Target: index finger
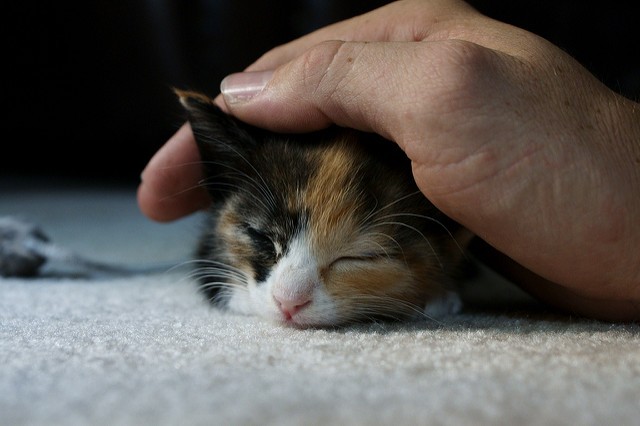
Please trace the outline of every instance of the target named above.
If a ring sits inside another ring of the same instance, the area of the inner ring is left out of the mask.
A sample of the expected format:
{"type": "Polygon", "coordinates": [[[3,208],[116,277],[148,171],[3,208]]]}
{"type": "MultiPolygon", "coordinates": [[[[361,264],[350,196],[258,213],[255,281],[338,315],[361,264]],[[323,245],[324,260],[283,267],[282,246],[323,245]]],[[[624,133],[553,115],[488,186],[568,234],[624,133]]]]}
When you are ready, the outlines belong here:
{"type": "Polygon", "coordinates": [[[464,13],[476,12],[471,6],[461,1],[453,0],[433,0],[429,2],[415,1],[394,2],[360,15],[326,26],[299,38],[270,50],[248,67],[244,71],[257,71],[272,70],[296,58],[312,47],[327,41],[383,42],[420,41],[428,37],[434,29],[449,19],[464,13]]]}

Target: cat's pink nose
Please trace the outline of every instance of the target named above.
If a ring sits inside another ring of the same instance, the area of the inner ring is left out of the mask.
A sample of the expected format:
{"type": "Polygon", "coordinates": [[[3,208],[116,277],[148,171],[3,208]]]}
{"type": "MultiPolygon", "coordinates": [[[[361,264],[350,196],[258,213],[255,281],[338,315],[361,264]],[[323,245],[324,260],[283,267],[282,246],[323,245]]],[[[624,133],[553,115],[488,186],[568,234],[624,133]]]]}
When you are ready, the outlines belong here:
{"type": "Polygon", "coordinates": [[[311,303],[311,296],[290,297],[286,297],[274,295],[274,299],[277,305],[280,310],[284,315],[286,320],[291,320],[294,315],[307,306],[311,303]]]}

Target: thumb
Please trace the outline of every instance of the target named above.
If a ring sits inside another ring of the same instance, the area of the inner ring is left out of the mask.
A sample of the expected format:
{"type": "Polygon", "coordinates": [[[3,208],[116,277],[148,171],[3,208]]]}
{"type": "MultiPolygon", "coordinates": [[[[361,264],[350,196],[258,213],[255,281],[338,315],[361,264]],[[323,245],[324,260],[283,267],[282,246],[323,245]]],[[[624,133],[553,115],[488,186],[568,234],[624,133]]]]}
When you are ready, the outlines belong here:
{"type": "Polygon", "coordinates": [[[228,111],[243,121],[271,130],[285,132],[303,132],[321,129],[333,124],[378,133],[387,138],[391,136],[392,120],[398,113],[398,84],[402,76],[397,74],[404,68],[396,66],[400,53],[397,48],[403,43],[371,43],[328,41],[315,46],[296,58],[272,71],[249,72],[233,74],[225,78],[221,84],[221,92],[228,111]]]}

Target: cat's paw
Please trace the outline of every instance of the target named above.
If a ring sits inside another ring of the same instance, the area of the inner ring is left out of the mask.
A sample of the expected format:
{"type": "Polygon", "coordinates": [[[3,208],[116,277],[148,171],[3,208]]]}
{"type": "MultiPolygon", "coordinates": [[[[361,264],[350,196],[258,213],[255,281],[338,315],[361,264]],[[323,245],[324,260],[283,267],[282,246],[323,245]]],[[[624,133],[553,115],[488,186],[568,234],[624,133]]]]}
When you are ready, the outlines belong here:
{"type": "Polygon", "coordinates": [[[24,277],[36,275],[39,267],[46,262],[46,257],[40,249],[42,245],[47,243],[48,239],[46,235],[35,225],[24,220],[12,217],[0,217],[0,276],[9,277],[24,277]]]}
{"type": "Polygon", "coordinates": [[[463,303],[458,293],[451,291],[446,291],[440,296],[435,298],[428,302],[424,309],[425,316],[433,319],[455,314],[459,313],[462,309],[463,303]]]}

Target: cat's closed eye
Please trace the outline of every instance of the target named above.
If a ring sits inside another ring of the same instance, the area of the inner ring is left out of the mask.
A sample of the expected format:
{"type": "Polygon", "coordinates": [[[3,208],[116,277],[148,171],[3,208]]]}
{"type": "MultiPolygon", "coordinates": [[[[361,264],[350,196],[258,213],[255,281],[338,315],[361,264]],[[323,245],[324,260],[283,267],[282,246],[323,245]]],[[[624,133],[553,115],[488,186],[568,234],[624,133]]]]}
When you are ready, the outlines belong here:
{"type": "Polygon", "coordinates": [[[412,178],[410,162],[397,146],[374,135],[347,130],[333,129],[302,135],[281,135],[248,126],[223,113],[203,94],[179,91],[180,100],[186,108],[203,162],[204,181],[213,203],[197,255],[205,266],[201,274],[203,290],[217,305],[235,312],[260,316],[273,321],[300,326],[334,325],[377,318],[402,319],[420,317],[426,305],[449,291],[455,280],[456,271],[463,258],[464,239],[454,240],[465,231],[457,224],[443,215],[421,194],[412,178]]]}
{"type": "Polygon", "coordinates": [[[389,257],[387,253],[382,253],[369,252],[356,255],[341,256],[331,262],[330,267],[334,267],[338,266],[348,267],[351,265],[356,265],[360,263],[365,263],[374,262],[389,257]]]}

